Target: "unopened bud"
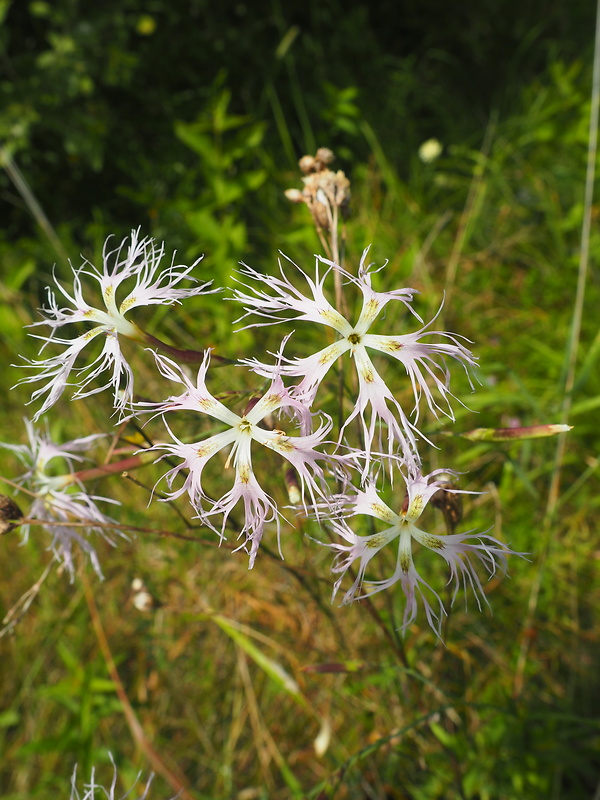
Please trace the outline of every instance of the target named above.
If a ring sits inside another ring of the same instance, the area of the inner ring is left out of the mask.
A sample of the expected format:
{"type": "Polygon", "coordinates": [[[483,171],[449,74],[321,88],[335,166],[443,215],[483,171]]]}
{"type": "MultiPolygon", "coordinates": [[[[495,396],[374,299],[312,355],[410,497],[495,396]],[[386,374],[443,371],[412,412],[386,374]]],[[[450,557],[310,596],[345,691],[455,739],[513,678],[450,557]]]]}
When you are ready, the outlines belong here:
{"type": "Polygon", "coordinates": [[[479,428],[459,434],[462,437],[474,441],[490,441],[494,442],[509,441],[518,441],[526,439],[547,437],[570,431],[573,427],[565,424],[542,424],[538,425],[513,427],[509,428],[479,428]]]}
{"type": "Polygon", "coordinates": [[[290,467],[285,470],[284,477],[290,503],[295,506],[300,503],[302,499],[302,495],[299,486],[297,473],[294,468],[290,467]]]}

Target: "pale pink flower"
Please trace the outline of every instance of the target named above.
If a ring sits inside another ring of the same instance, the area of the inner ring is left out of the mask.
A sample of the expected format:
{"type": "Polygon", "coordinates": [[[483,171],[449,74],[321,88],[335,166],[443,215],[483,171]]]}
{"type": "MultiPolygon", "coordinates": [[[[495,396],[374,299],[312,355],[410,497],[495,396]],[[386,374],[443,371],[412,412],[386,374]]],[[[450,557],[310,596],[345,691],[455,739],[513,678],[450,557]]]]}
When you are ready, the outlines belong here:
{"type": "MultiPolygon", "coordinates": [[[[94,533],[100,536],[111,545],[116,546],[108,534],[107,525],[114,530],[115,522],[98,508],[96,501],[119,504],[117,500],[88,494],[84,491],[49,489],[44,493],[39,495],[34,501],[28,514],[32,518],[45,521],[44,527],[53,536],[49,546],[60,563],[65,567],[73,581],[75,574],[74,548],[78,547],[86,554],[99,578],[104,579],[96,549],[88,537],[94,533]],[[84,523],[82,527],[76,527],[63,523],[84,523]]],[[[126,538],[120,531],[119,536],[126,538]]]]}
{"type": "MultiPolygon", "coordinates": [[[[429,329],[434,320],[411,334],[383,335],[369,332],[385,306],[392,301],[400,301],[422,322],[410,305],[416,290],[407,288],[378,293],[372,289],[372,265],[366,263],[368,247],[362,255],[357,278],[330,260],[317,256],[315,281],[294,264],[309,286],[311,298],[300,292],[286,276],[280,263],[281,279],[264,275],[243,264],[242,273],[246,277],[267,284],[269,292],[249,287],[253,295],[236,290],[233,297],[244,305],[245,313],[241,319],[253,313],[267,320],[247,327],[276,324],[287,320],[316,322],[335,330],[341,338],[306,358],[283,358],[284,364],[278,369],[282,375],[303,378],[292,391],[308,405],[312,404],[320,384],[335,361],[347,351],[353,358],[358,377],[359,391],[354,408],[343,424],[340,439],[350,422],[358,416],[362,420],[367,458],[370,453],[377,424],[387,427],[389,453],[393,451],[395,442],[399,444],[406,458],[418,460],[415,451],[420,398],[424,397],[429,408],[437,416],[440,412],[454,419],[450,403],[449,372],[443,358],[448,357],[460,362],[465,369],[475,366],[475,358],[454,334],[429,329]],[[409,421],[403,408],[376,369],[368,353],[369,349],[391,356],[403,365],[411,383],[415,401],[413,410],[414,422],[409,421]],[[330,271],[337,272],[347,281],[356,285],[362,294],[362,308],[356,324],[349,323],[327,300],[324,290],[325,280],[330,271]],[[323,275],[319,274],[319,264],[327,266],[323,275]],[[423,341],[432,335],[443,341],[423,341]],[[371,411],[369,420],[366,413],[369,406],[371,411]]],[[[254,359],[243,361],[261,375],[272,375],[274,368],[254,359]]]]}
{"type": "Polygon", "coordinates": [[[21,380],[19,384],[45,381],[44,385],[34,392],[30,402],[46,395],[41,407],[33,418],[34,422],[59,399],[67,385],[78,386],[72,398],[86,397],[112,386],[115,408],[121,413],[132,403],[134,380],[132,370],[121,350],[120,336],[145,343],[145,333],[125,316],[133,308],[157,304],[171,305],[191,296],[207,292],[210,282],[191,288],[177,288],[182,280],[196,281],[190,274],[201,259],[188,266],[176,265],[172,259],[170,266],[161,266],[165,244],[157,245],[153,239],[141,237],[138,229],[111,250],[111,236],[105,241],[102,271],[86,260],[80,268],[73,268],[73,291],[72,295],[54,278],[59,291],[73,307],[61,307],[54,292],[47,287],[48,307],[41,310],[45,318],[29,327],[50,326],[50,335],[34,337],[43,340],[42,353],[48,344],[65,347],[62,352],[46,358],[26,361],[37,373],[21,380]],[[91,363],[76,368],[75,363],[85,347],[98,336],[103,342],[102,350],[91,363]],[[105,309],[91,305],[84,297],[83,276],[97,282],[105,309]],[[56,334],[59,329],[74,322],[93,325],[75,338],[59,338],[56,334]],[[111,372],[109,379],[104,385],[89,389],[90,384],[103,372],[111,372]],[[73,370],[78,374],[74,384],[67,384],[73,370]],[[121,289],[124,295],[117,306],[117,294],[121,289]],[[121,285],[130,279],[132,283],[126,288],[121,285]]]}
{"type": "Polygon", "coordinates": [[[245,538],[241,547],[248,549],[252,568],[266,523],[275,522],[279,536],[281,514],[275,501],[261,486],[254,472],[252,462],[252,442],[257,443],[277,453],[294,467],[300,479],[301,501],[306,508],[306,492],[314,504],[317,495],[322,495],[320,484],[324,474],[317,461],[327,459],[326,455],[318,451],[331,427],[331,421],[327,418],[312,435],[290,436],[282,430],[267,430],[259,425],[264,418],[281,410],[293,411],[304,420],[311,414],[299,400],[290,396],[279,375],[275,376],[267,393],[240,417],[211,395],[206,385],[206,376],[211,354],[207,351],[194,384],[174,361],[160,355],[156,356],[157,365],[165,377],[184,386],[185,392],[158,404],[147,403],[139,404],[159,413],[173,412],[185,409],[199,412],[218,420],[227,426],[225,430],[198,442],[184,443],[167,427],[173,442],[155,444],[152,449],[164,451],[166,456],[176,456],[182,462],[169,470],[165,476],[170,489],[179,474],[187,472],[182,486],[169,494],[169,498],[177,498],[186,492],[200,519],[224,538],[227,519],[239,500],[243,501],[244,517],[239,536],[245,538]],[[225,472],[234,467],[233,488],[217,500],[211,500],[202,487],[203,468],[217,452],[231,447],[225,466],[225,472]],[[212,524],[211,517],[222,514],[222,525],[220,531],[212,524]]]}
{"type": "Polygon", "coordinates": [[[345,520],[332,521],[333,529],[347,544],[336,542],[328,544],[337,554],[332,571],[340,575],[334,584],[333,597],[337,593],[348,569],[358,561],[356,578],[345,594],[342,603],[349,603],[389,588],[399,582],[405,595],[406,603],[401,631],[405,631],[416,620],[419,596],[423,604],[428,622],[437,635],[441,636],[441,627],[446,611],[438,594],[419,574],[413,560],[413,543],[417,543],[427,550],[441,555],[449,567],[449,583],[454,583],[453,603],[461,586],[472,589],[480,610],[483,602],[489,606],[481,581],[471,558],[478,560],[491,576],[498,572],[507,573],[507,555],[523,555],[514,552],[498,540],[486,534],[465,533],[436,536],[422,530],[415,525],[432,496],[439,490],[445,491],[444,479],[435,479],[436,475],[453,475],[452,470],[437,470],[425,476],[411,470],[405,477],[407,496],[400,512],[396,514],[378,495],[375,485],[371,482],[366,489],[349,498],[350,513],[368,515],[388,524],[383,531],[365,536],[356,535],[345,520]],[[392,576],[381,581],[367,581],[364,576],[371,561],[386,545],[398,540],[397,565],[392,576]]]}
{"type": "MultiPolygon", "coordinates": [[[[73,462],[84,460],[77,453],[85,452],[103,434],[95,434],[57,445],[46,435],[39,433],[29,420],[25,420],[29,444],[19,445],[0,443],[2,447],[15,453],[22,463],[27,467],[27,471],[18,479],[18,483],[34,494],[34,499],[28,513],[29,518],[45,521],[44,527],[52,536],[49,548],[66,569],[73,581],[75,571],[74,548],[78,547],[86,554],[98,576],[103,577],[97,553],[88,536],[95,533],[114,546],[113,541],[108,535],[106,526],[114,527],[114,521],[98,508],[95,501],[100,501],[120,505],[116,500],[87,494],[73,477],[73,462]],[[67,471],[57,475],[55,465],[47,472],[49,463],[58,457],[66,463],[67,471]],[[69,523],[80,523],[85,523],[80,527],[69,523]]],[[[25,524],[20,527],[24,544],[28,539],[31,525],[25,524]]]]}

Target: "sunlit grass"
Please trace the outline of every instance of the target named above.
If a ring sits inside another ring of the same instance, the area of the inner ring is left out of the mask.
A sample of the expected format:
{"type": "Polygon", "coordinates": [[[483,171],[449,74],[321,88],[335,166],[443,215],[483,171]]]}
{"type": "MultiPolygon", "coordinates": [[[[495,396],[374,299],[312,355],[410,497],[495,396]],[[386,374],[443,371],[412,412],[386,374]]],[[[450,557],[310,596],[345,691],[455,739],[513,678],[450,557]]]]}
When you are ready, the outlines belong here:
{"type": "MultiPolygon", "coordinates": [[[[12,635],[1,640],[0,782],[8,798],[64,796],[75,761],[86,776],[95,763],[110,778],[108,751],[114,754],[123,786],[130,786],[140,767],[160,772],[150,796],[171,797],[182,774],[190,797],[259,799],[315,796],[343,798],[588,798],[596,787],[598,732],[591,714],[597,690],[598,542],[594,514],[598,505],[597,354],[597,282],[591,282],[583,322],[582,351],[556,516],[546,514],[556,446],[551,440],[480,444],[440,436],[440,423],[429,420],[433,441],[444,449],[430,453],[429,469],[450,465],[465,472],[460,487],[486,493],[466,500],[463,529],[489,529],[530,560],[510,559],[510,578],[485,584],[493,611],[466,610],[460,596],[446,622],[444,648],[420,617],[402,641],[396,634],[405,601],[394,591],[346,608],[331,606],[330,556],[307,537],[326,538],[313,522],[284,530],[281,561],[274,534],[266,537],[254,570],[248,571],[245,553],[233,554],[235,533],[219,548],[216,535],[198,527],[183,503],[183,520],[170,505],[148,500],[161,471],[151,467],[91,487],[124,502],[118,519],[145,530],[114,548],[98,544],[106,579],[100,583],[89,568],[72,584],[54,567],[12,635]],[[98,635],[98,620],[143,738],[124,714],[98,635]],[[148,611],[136,609],[132,579],[141,578],[154,600],[148,611]],[[326,721],[332,730],[325,752],[315,752],[315,743],[326,721]],[[297,682],[297,696],[275,675],[275,663],[297,682]],[[245,626],[238,641],[213,615],[245,626]],[[529,614],[527,602],[538,579],[539,599],[529,614]]],[[[345,262],[354,268],[366,244],[377,264],[389,258],[385,287],[416,286],[423,294],[418,310],[428,319],[448,293],[444,324],[473,340],[481,366],[475,394],[457,372],[456,392],[469,408],[456,407],[456,430],[559,421],[565,381],[565,352],[573,306],[582,208],[585,96],[576,92],[576,74],[559,65],[541,100],[532,103],[533,86],[513,118],[496,122],[487,151],[449,145],[438,161],[424,166],[417,158],[403,181],[372,140],[374,162],[354,165],[354,219],[349,223],[345,262]],[[569,80],[578,103],[565,104],[569,80]]],[[[41,576],[51,557],[39,527],[22,547],[16,531],[2,539],[0,605],[6,614],[41,576]]],[[[3,349],[5,364],[35,353],[35,342],[24,337],[19,326],[35,320],[51,261],[13,282],[9,301],[0,310],[7,334],[3,349]]],[[[211,314],[220,315],[219,337],[236,310],[211,299],[177,315],[158,310],[151,323],[185,347],[200,347],[214,336],[211,314]]],[[[299,208],[271,236],[268,259],[254,267],[275,271],[278,247],[300,264],[310,264],[319,244],[299,208]]],[[[51,420],[52,436],[63,439],[104,430],[107,409],[100,397],[90,403],[62,401],[51,420]]],[[[223,340],[221,353],[231,357],[279,345],[279,333],[263,329],[223,340]]],[[[7,393],[0,440],[23,441],[23,388],[7,393]]],[[[139,355],[143,392],[154,399],[167,388],[139,355]]],[[[245,389],[243,374],[230,370],[226,391],[245,389]]],[[[13,480],[21,469],[3,452],[3,475],[13,480]]],[[[18,369],[2,371],[4,389],[16,381],[18,369]]],[[[444,520],[433,513],[427,522],[441,534],[444,520]]],[[[396,375],[399,397],[406,391],[403,375],[396,375]]],[[[144,429],[151,438],[158,436],[159,422],[144,429]]],[[[595,232],[591,252],[600,251],[595,232]]]]}

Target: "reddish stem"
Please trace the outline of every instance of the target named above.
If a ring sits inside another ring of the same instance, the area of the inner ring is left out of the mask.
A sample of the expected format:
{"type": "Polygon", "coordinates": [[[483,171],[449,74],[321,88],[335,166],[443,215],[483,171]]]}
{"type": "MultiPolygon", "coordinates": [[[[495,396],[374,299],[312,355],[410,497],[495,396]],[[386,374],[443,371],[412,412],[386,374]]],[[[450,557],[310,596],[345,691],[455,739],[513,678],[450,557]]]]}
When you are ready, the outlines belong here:
{"type": "MultiPolygon", "coordinates": [[[[173,357],[181,362],[188,363],[202,363],[206,351],[184,350],[171,346],[163,342],[151,334],[144,332],[144,339],[146,343],[173,357]]],[[[219,366],[235,364],[237,362],[215,354],[213,348],[209,346],[205,349],[211,349],[211,362],[219,366]]]]}

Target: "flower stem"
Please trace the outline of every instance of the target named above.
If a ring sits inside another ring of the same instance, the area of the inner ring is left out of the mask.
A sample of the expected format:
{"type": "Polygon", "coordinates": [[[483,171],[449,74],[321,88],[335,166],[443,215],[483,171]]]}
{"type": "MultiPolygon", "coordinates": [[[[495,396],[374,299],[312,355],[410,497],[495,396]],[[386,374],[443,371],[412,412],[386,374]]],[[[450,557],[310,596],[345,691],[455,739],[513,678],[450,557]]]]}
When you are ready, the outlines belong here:
{"type": "MultiPolygon", "coordinates": [[[[143,339],[144,343],[156,348],[162,352],[175,358],[179,362],[191,364],[196,363],[201,363],[204,358],[204,351],[188,350],[180,349],[167,344],[147,332],[143,331],[143,339]]],[[[206,349],[211,349],[211,364],[218,366],[232,365],[236,363],[235,361],[215,354],[212,345],[206,349]]]]}
{"type": "Polygon", "coordinates": [[[156,456],[155,452],[143,452],[117,462],[97,466],[62,476],[62,481],[64,486],[84,482],[125,472],[142,466],[155,460],[156,456]]]}

